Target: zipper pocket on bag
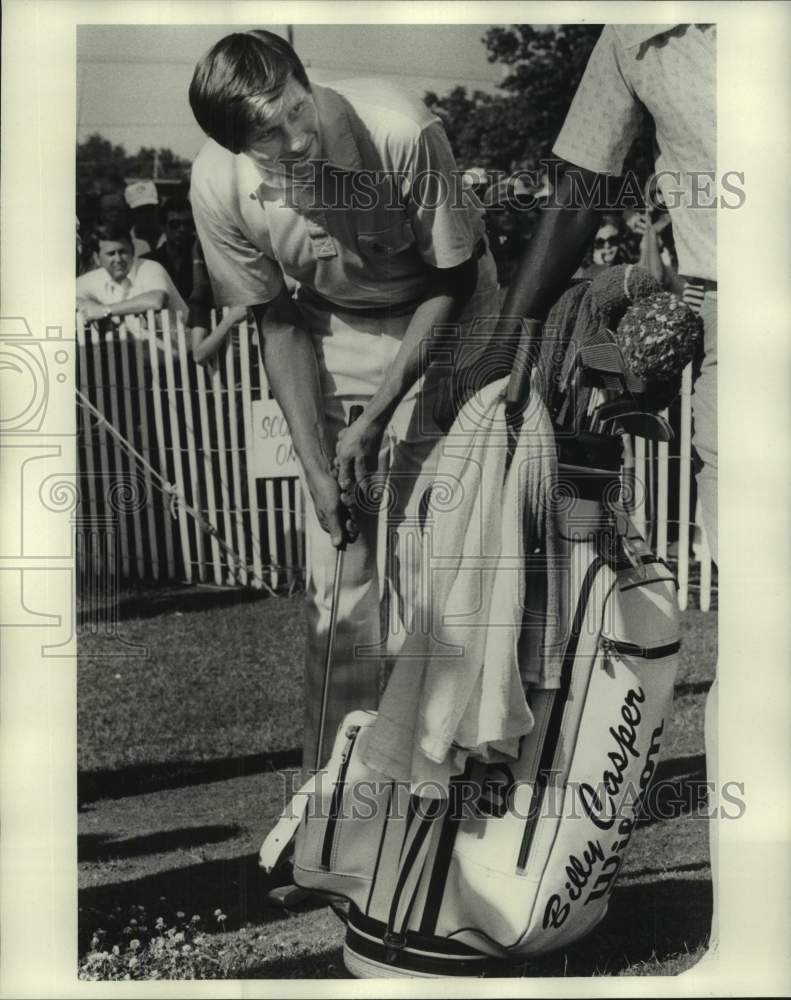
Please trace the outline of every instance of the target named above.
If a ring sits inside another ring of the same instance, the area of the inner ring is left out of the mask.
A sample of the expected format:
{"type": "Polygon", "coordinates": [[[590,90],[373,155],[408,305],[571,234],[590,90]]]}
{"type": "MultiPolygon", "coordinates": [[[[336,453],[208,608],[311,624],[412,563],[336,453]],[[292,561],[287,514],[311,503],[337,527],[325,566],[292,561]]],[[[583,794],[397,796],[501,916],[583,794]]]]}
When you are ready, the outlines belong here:
{"type": "Polygon", "coordinates": [[[344,748],[336,781],[334,785],[321,853],[320,868],[325,871],[330,869],[332,854],[337,827],[340,820],[340,812],[342,803],[346,777],[352,752],[361,726],[354,725],[347,729],[347,742],[344,748]]]}

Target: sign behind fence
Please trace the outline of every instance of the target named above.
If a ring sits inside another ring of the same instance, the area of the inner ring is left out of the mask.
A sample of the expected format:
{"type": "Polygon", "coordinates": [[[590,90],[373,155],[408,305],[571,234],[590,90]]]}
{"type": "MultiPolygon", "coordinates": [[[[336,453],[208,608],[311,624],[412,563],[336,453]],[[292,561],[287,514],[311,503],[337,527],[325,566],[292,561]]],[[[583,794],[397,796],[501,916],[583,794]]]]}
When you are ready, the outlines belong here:
{"type": "Polygon", "coordinates": [[[251,462],[255,478],[276,478],[297,476],[299,472],[291,436],[284,416],[277,402],[271,398],[252,401],[253,445],[253,454],[247,458],[251,462]]]}

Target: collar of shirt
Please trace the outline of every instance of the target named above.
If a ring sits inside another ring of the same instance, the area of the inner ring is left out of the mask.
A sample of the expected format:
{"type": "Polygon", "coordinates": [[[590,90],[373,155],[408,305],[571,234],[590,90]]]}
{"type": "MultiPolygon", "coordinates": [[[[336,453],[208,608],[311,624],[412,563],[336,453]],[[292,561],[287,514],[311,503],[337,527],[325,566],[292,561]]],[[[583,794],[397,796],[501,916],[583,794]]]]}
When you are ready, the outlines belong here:
{"type": "MultiPolygon", "coordinates": [[[[352,172],[361,170],[363,165],[359,149],[353,133],[344,102],[338,93],[326,87],[311,82],[311,92],[316,104],[321,141],[322,157],[321,162],[325,162],[334,167],[352,172]]],[[[266,190],[282,193],[284,186],[282,176],[274,174],[263,176],[251,161],[242,154],[240,158],[244,161],[243,169],[249,172],[251,187],[251,197],[261,197],[266,190]]]]}
{"type": "Polygon", "coordinates": [[[132,286],[139,267],[139,263],[137,258],[135,258],[125,278],[119,283],[111,276],[109,272],[105,271],[106,280],[105,286],[108,296],[112,296],[114,301],[122,301],[127,297],[132,286]]]}
{"type": "MultiPolygon", "coordinates": [[[[685,25],[679,24],[624,24],[613,26],[623,47],[627,49],[638,47],[658,36],[667,33],[685,25]]],[[[697,24],[697,28],[708,28],[710,24],[697,24]]]]}

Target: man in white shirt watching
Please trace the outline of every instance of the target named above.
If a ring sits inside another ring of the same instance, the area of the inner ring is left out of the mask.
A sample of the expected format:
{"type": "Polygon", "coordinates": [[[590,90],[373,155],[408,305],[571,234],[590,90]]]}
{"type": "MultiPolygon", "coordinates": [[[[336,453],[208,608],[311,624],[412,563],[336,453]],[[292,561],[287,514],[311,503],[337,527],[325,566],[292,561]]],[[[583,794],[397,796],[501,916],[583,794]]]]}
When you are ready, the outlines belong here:
{"type": "Polygon", "coordinates": [[[175,330],[176,312],[180,312],[186,321],[187,306],[164,268],[157,261],[135,259],[131,237],[122,225],[98,227],[94,234],[96,242],[94,254],[98,267],[77,278],[77,308],[86,323],[110,321],[119,325],[122,320],[133,337],[142,336],[138,314],[167,309],[170,315],[171,330],[175,330]]]}

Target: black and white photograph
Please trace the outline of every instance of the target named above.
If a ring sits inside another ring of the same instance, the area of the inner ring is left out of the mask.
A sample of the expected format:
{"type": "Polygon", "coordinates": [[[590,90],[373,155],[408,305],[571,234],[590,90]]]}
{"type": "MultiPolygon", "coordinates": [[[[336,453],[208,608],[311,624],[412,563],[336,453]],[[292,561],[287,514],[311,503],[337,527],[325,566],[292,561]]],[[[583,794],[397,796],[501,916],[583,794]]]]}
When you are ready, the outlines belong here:
{"type": "Polygon", "coordinates": [[[361,979],[372,997],[434,979],[478,993],[609,981],[628,996],[653,983],[654,995],[788,995],[788,754],[786,628],[779,597],[787,588],[787,533],[788,296],[785,246],[769,247],[749,212],[788,217],[767,206],[764,184],[788,162],[788,88],[771,91],[763,73],[731,58],[749,38],[789,37],[789,5],[652,4],[446,4],[433,15],[409,5],[303,4],[54,4],[41,0],[34,25],[17,2],[3,22],[3,129],[26,130],[24,114],[33,115],[37,163],[4,139],[1,376],[10,390],[1,428],[9,542],[3,548],[3,868],[23,903],[17,928],[4,906],[0,994],[18,984],[16,948],[52,878],[50,961],[60,970],[39,995],[84,995],[113,983],[244,981],[255,996],[303,979],[338,995],[361,979]],[[26,99],[24,59],[8,50],[28,30],[39,88],[26,99]],[[11,241],[26,217],[38,242],[25,263],[11,241]],[[19,276],[41,269],[37,305],[28,309],[19,276]],[[11,869],[24,840],[39,860],[11,869]],[[32,787],[48,774],[49,792],[32,807],[32,787]],[[47,14],[69,26],[54,42],[47,14]],[[726,382],[717,374],[720,324],[726,382]]]}

